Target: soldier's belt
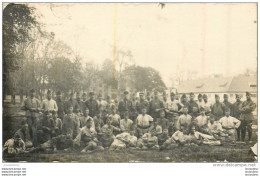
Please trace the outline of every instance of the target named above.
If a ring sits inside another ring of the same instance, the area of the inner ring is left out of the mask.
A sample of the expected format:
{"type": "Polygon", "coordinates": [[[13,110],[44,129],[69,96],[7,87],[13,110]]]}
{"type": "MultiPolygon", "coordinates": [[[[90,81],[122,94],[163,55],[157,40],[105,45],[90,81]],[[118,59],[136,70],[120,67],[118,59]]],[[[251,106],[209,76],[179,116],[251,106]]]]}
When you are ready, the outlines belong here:
{"type": "Polygon", "coordinates": [[[147,129],[151,126],[143,127],[139,125],[136,127],[143,129],[147,129]]]}

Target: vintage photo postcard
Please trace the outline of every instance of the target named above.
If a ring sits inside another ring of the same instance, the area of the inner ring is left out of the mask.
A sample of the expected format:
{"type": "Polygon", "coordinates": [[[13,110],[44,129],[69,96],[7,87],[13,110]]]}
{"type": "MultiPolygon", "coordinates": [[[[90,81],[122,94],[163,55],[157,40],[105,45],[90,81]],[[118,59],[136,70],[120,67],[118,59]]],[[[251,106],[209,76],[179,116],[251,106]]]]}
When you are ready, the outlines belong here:
{"type": "Polygon", "coordinates": [[[257,111],[258,96],[257,71],[257,3],[104,3],[31,3],[3,2],[2,7],[2,108],[2,163],[49,163],[54,162],[69,163],[73,162],[86,163],[92,162],[99,163],[130,163],[134,162],[149,163],[167,162],[184,163],[257,163],[258,124],[257,111]]]}

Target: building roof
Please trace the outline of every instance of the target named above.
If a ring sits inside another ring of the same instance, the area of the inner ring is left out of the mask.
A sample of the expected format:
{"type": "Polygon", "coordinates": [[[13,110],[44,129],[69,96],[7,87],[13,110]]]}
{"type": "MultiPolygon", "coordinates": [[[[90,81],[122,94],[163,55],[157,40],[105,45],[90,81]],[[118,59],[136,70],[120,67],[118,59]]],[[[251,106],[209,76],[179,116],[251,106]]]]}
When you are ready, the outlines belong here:
{"type": "Polygon", "coordinates": [[[178,88],[178,92],[181,93],[188,93],[192,92],[197,93],[217,93],[238,92],[247,92],[245,91],[253,92],[257,92],[257,80],[256,76],[249,76],[239,75],[241,76],[231,77],[224,77],[210,78],[194,80],[185,81],[180,84],[178,88]]]}
{"type": "Polygon", "coordinates": [[[255,76],[249,76],[242,75],[234,77],[231,83],[229,88],[229,92],[247,92],[245,91],[252,92],[257,92],[257,77],[255,76]]]}

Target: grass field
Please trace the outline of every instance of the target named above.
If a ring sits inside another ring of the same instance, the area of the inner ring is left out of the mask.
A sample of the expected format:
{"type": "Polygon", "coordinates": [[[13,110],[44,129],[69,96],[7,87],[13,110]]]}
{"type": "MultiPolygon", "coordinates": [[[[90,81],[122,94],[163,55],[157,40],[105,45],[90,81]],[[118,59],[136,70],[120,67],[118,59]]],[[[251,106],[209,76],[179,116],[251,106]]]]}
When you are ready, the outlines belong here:
{"type": "MultiPolygon", "coordinates": [[[[9,162],[28,161],[26,162],[52,162],[56,161],[63,162],[225,162],[253,162],[256,160],[252,154],[249,154],[250,147],[256,143],[254,142],[250,144],[238,144],[234,146],[232,145],[213,146],[203,145],[196,147],[177,147],[173,150],[166,150],[162,151],[156,150],[146,150],[128,149],[120,151],[110,151],[109,149],[102,151],[95,151],[91,153],[72,153],[61,151],[56,152],[58,153],[45,153],[23,154],[16,156],[9,155],[5,155],[3,158],[4,161],[9,162]]],[[[19,105],[15,105],[5,104],[3,120],[3,143],[13,135],[15,129],[19,128],[19,122],[24,113],[20,111],[19,105]]],[[[256,141],[257,139],[256,133],[256,129],[254,129],[253,136],[253,140],[256,141]]]]}

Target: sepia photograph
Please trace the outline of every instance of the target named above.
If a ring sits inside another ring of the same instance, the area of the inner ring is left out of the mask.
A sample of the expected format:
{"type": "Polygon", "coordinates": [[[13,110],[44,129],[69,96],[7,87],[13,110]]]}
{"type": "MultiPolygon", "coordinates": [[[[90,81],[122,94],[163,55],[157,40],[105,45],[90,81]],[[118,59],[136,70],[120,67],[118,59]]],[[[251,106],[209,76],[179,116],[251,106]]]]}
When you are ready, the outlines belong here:
{"type": "Polygon", "coordinates": [[[257,78],[258,68],[257,51],[258,3],[173,3],[168,2],[134,3],[54,3],[48,2],[36,3],[2,2],[2,163],[24,162],[33,163],[50,163],[54,162],[69,163],[73,162],[88,163],[170,163],[174,162],[179,163],[253,163],[257,163],[258,123],[258,83],[257,78]]]}

